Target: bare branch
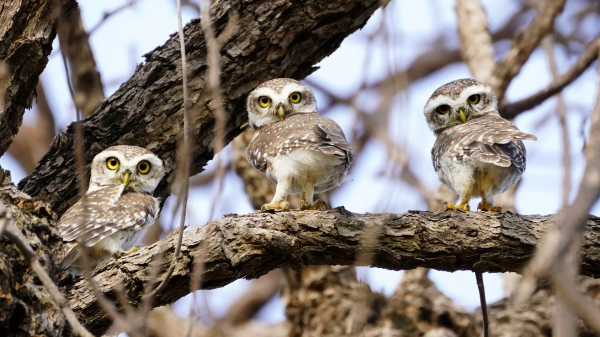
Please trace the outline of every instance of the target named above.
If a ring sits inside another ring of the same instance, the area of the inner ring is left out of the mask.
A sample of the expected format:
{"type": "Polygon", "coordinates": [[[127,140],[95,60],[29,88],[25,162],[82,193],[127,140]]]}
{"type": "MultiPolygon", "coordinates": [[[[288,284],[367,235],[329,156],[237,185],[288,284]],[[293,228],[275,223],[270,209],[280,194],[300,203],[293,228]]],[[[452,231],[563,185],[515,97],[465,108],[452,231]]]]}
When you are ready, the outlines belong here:
{"type": "Polygon", "coordinates": [[[589,43],[587,47],[576,62],[567,72],[555,79],[545,88],[529,97],[523,99],[500,107],[500,114],[505,118],[512,119],[523,112],[533,108],[542,103],[547,99],[562,91],[565,87],[569,85],[583,73],[597,58],[600,48],[600,34],[593,41],[589,43]]]}
{"type": "MultiPolygon", "coordinates": [[[[473,270],[484,272],[519,271],[530,258],[540,237],[554,224],[555,216],[521,216],[506,212],[502,214],[446,211],[439,213],[413,211],[405,214],[355,214],[339,208],[323,212],[296,211],[271,213],[255,213],[242,216],[232,215],[184,233],[181,258],[177,262],[175,270],[166,287],[170,291],[159,293],[154,302],[155,307],[171,303],[190,292],[190,279],[202,245],[206,246],[202,284],[203,290],[221,287],[239,278],[255,278],[280,267],[300,267],[306,265],[353,265],[360,246],[362,233],[371,226],[381,226],[380,244],[374,247],[372,266],[394,270],[409,269],[419,266],[448,271],[473,270]]],[[[115,284],[122,283],[133,306],[139,305],[142,294],[139,282],[149,282],[148,263],[158,254],[166,254],[157,279],[162,281],[177,244],[177,236],[175,231],[162,241],[142,249],[137,253],[120,259],[103,262],[95,271],[95,280],[102,280],[102,292],[111,298],[115,284]]],[[[102,332],[108,318],[97,306],[96,299],[84,279],[73,285],[69,292],[70,305],[87,328],[95,334],[102,332]]],[[[588,221],[589,230],[585,234],[583,245],[582,274],[600,277],[600,256],[594,253],[600,227],[600,219],[594,218],[588,221]]]]}
{"type": "Polygon", "coordinates": [[[586,148],[586,165],[579,188],[579,192],[573,203],[563,212],[559,214],[556,224],[543,239],[532,260],[524,270],[524,277],[517,292],[517,297],[520,302],[528,298],[537,278],[548,276],[556,262],[560,262],[560,257],[564,256],[574,240],[579,237],[586,227],[589,217],[587,213],[600,195],[600,89],[599,91],[596,104],[591,116],[590,136],[586,148]]]}
{"type": "Polygon", "coordinates": [[[56,18],[61,6],[66,13],[70,13],[78,6],[75,0],[51,1],[40,1],[32,2],[24,0],[17,0],[12,2],[7,7],[3,4],[0,13],[0,63],[8,66],[0,66],[0,95],[2,99],[0,106],[0,155],[4,154],[21,124],[25,110],[31,106],[39,76],[48,62],[48,56],[52,48],[52,41],[56,33],[56,18]]]}
{"type": "Polygon", "coordinates": [[[458,18],[458,32],[461,43],[460,45],[462,58],[469,67],[475,79],[485,82],[490,76],[495,64],[494,55],[494,51],[492,43],[492,38],[488,28],[488,22],[486,14],[479,1],[480,0],[457,0],[456,10],[458,18]]]}
{"type": "Polygon", "coordinates": [[[511,47],[503,61],[496,64],[493,70],[492,75],[488,83],[494,90],[500,103],[503,99],[507,88],[512,79],[520,72],[522,66],[526,62],[533,51],[539,44],[542,38],[551,31],[555,19],[561,12],[565,4],[566,0],[548,0],[541,8],[528,26],[524,30],[520,31],[513,40],[511,47]]]}

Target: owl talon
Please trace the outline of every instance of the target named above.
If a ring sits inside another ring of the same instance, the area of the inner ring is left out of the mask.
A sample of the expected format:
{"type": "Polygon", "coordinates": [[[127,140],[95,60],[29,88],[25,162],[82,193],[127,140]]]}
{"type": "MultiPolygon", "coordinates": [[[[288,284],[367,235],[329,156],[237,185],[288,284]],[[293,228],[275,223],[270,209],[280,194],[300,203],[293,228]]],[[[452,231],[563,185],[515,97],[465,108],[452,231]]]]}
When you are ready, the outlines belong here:
{"type": "Polygon", "coordinates": [[[321,200],[319,198],[312,206],[308,205],[310,204],[304,200],[301,200],[300,205],[300,209],[303,210],[314,210],[323,211],[327,209],[327,204],[321,200]]]}
{"type": "Polygon", "coordinates": [[[126,252],[123,252],[115,253],[114,256],[116,259],[119,259],[123,257],[134,253],[139,251],[139,248],[137,247],[133,247],[133,248],[126,252]]]}
{"type": "Polygon", "coordinates": [[[456,211],[462,210],[463,211],[470,211],[470,206],[467,204],[463,204],[455,205],[451,203],[445,203],[445,205],[446,209],[456,211]]]}
{"type": "Polygon", "coordinates": [[[289,204],[287,201],[283,200],[278,202],[273,203],[265,204],[261,207],[261,211],[278,210],[288,210],[289,208],[289,204]]]}
{"type": "Polygon", "coordinates": [[[501,213],[502,211],[501,207],[494,206],[489,203],[485,201],[481,201],[478,206],[478,210],[486,212],[496,212],[501,213]]]}

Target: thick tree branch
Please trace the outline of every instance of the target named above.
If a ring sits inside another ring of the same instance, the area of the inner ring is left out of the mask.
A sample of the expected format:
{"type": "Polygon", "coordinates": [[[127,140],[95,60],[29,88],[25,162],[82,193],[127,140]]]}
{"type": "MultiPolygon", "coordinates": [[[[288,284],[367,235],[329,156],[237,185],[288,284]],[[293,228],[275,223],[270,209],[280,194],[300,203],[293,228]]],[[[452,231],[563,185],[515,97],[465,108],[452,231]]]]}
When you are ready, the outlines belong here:
{"type": "Polygon", "coordinates": [[[78,6],[75,0],[44,0],[40,1],[24,0],[7,0],[0,3],[0,63],[5,65],[5,70],[0,78],[0,130],[0,155],[4,154],[11,143],[21,124],[25,109],[30,108],[39,76],[46,66],[56,32],[56,18],[61,6],[68,15],[78,6]]]}
{"type": "MultiPolygon", "coordinates": [[[[276,1],[258,0],[254,1],[224,0],[214,4],[211,12],[212,24],[217,35],[226,27],[229,11],[239,12],[239,25],[244,27],[223,46],[221,56],[223,105],[228,114],[225,133],[227,143],[241,132],[240,126],[246,122],[245,95],[263,81],[276,77],[290,77],[301,79],[314,71],[313,65],[338,48],[344,38],[363,26],[381,2],[376,0],[330,1],[326,3],[314,0],[301,2],[280,0],[276,1]]],[[[177,36],[172,36],[164,45],[147,54],[145,64],[139,66],[132,77],[111,97],[105,100],[97,111],[82,122],[85,138],[86,160],[89,164],[95,154],[113,144],[128,144],[146,147],[162,158],[169,173],[158,189],[157,195],[164,198],[169,193],[168,184],[173,178],[176,145],[180,137],[182,126],[182,102],[180,52],[177,36]]],[[[213,156],[214,108],[209,90],[202,90],[206,85],[206,45],[198,20],[193,20],[185,29],[187,49],[191,109],[197,109],[196,118],[191,121],[192,137],[198,141],[192,145],[193,160],[190,174],[198,173],[213,156]]],[[[41,160],[35,172],[18,185],[29,194],[48,201],[59,214],[76,200],[75,164],[72,153],[74,134],[72,126],[65,133],[55,139],[50,150],[41,160]]]]}
{"type": "MultiPolygon", "coordinates": [[[[448,271],[473,270],[489,272],[520,271],[531,256],[539,239],[552,224],[555,216],[522,216],[510,213],[497,214],[468,212],[411,212],[403,214],[355,214],[339,208],[323,212],[296,211],[272,213],[255,213],[242,216],[232,215],[186,232],[183,239],[182,254],[164,292],[157,296],[154,305],[159,306],[173,302],[190,292],[189,286],[196,258],[203,255],[205,268],[202,277],[202,289],[221,287],[241,278],[256,278],[274,269],[284,267],[299,268],[306,265],[353,265],[357,259],[357,250],[363,249],[360,235],[370,227],[383,226],[378,242],[367,250],[373,252],[372,266],[395,270],[425,267],[448,271]],[[199,251],[202,242],[205,252],[199,251]]],[[[158,254],[165,253],[157,281],[163,278],[177,242],[176,235],[172,233],[165,240],[141,249],[139,252],[121,259],[105,262],[95,270],[95,279],[104,294],[113,298],[116,284],[122,284],[133,305],[138,305],[148,278],[149,262],[158,254]]],[[[97,334],[105,330],[111,322],[97,305],[95,297],[85,281],[81,280],[72,286],[68,293],[70,304],[86,328],[97,334]]],[[[582,273],[589,276],[600,277],[600,256],[594,246],[599,239],[600,218],[590,218],[582,252],[582,273]]]]}

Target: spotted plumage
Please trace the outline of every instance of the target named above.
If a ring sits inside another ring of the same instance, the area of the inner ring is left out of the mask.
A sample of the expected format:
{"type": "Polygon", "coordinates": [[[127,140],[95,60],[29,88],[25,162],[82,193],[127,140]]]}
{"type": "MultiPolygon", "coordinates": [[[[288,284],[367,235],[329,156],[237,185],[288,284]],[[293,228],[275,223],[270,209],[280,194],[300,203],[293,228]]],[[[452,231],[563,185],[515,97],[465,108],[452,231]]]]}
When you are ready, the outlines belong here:
{"type": "MultiPolygon", "coordinates": [[[[526,168],[526,151],[522,140],[536,140],[535,136],[522,132],[511,122],[499,116],[496,97],[491,87],[472,79],[461,79],[446,84],[435,91],[427,102],[424,111],[427,121],[437,138],[432,150],[432,162],[441,182],[460,196],[459,208],[468,209],[469,198],[478,196],[482,198],[479,208],[483,210],[500,210],[492,205],[494,195],[504,192],[516,183],[526,168]]],[[[456,207],[450,203],[449,208],[456,207]]]]}
{"type": "Polygon", "coordinates": [[[150,151],[138,147],[121,145],[109,148],[98,154],[93,160],[90,184],[86,195],[65,212],[59,220],[58,227],[65,244],[65,255],[61,265],[71,273],[77,275],[83,272],[78,260],[81,254],[80,243],[89,247],[90,261],[92,267],[109,257],[126,253],[131,249],[139,237],[144,227],[153,223],[159,216],[160,208],[158,200],[151,195],[164,175],[164,169],[162,161],[150,151]]]}
{"type": "Polygon", "coordinates": [[[276,192],[272,202],[262,207],[266,209],[287,209],[287,197],[290,192],[301,193],[301,209],[316,209],[324,204],[320,201],[313,203],[313,194],[329,190],[343,183],[349,168],[354,159],[351,150],[339,125],[330,119],[320,116],[317,112],[316,101],[311,90],[300,82],[290,79],[275,79],[262,84],[249,94],[247,103],[250,125],[256,131],[247,149],[247,159],[251,165],[262,172],[273,182],[277,184],[276,192]]]}

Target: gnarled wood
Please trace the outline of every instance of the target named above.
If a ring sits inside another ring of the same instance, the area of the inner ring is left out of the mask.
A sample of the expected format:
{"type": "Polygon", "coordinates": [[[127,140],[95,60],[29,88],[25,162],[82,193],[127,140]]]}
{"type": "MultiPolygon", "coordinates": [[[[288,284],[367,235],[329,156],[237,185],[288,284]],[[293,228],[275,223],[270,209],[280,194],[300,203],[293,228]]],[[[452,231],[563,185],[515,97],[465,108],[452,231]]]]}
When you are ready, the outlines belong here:
{"type": "MultiPolygon", "coordinates": [[[[554,216],[504,214],[444,211],[439,213],[414,211],[402,214],[357,214],[339,208],[323,212],[297,211],[270,213],[254,213],[242,216],[232,215],[185,232],[181,256],[166,289],[155,298],[155,306],[171,303],[189,293],[190,278],[197,259],[203,257],[205,268],[202,275],[202,289],[221,287],[241,278],[256,278],[274,269],[283,267],[298,268],[308,265],[351,265],[361,260],[356,251],[373,251],[372,266],[395,270],[425,267],[448,271],[473,270],[489,272],[520,271],[532,254],[540,238],[553,223],[554,216]],[[374,247],[362,247],[361,235],[371,227],[379,228],[379,237],[374,247]],[[207,249],[201,253],[201,242],[207,249]]],[[[173,232],[167,239],[141,249],[133,255],[103,263],[96,270],[95,279],[106,296],[113,297],[115,286],[121,283],[134,306],[138,304],[148,277],[148,265],[153,258],[164,253],[158,280],[162,280],[176,246],[176,237],[173,232]]],[[[94,333],[100,333],[110,325],[109,320],[96,304],[96,300],[85,281],[81,279],[69,291],[70,304],[84,325],[94,333]]],[[[582,254],[582,274],[595,277],[600,276],[600,253],[594,244],[599,241],[600,218],[589,219],[582,254]]]]}
{"type": "Polygon", "coordinates": [[[11,143],[21,124],[25,109],[30,108],[39,76],[46,66],[56,32],[56,19],[62,7],[67,16],[77,8],[76,0],[3,0],[0,4],[0,155],[4,154],[11,143]]]}

